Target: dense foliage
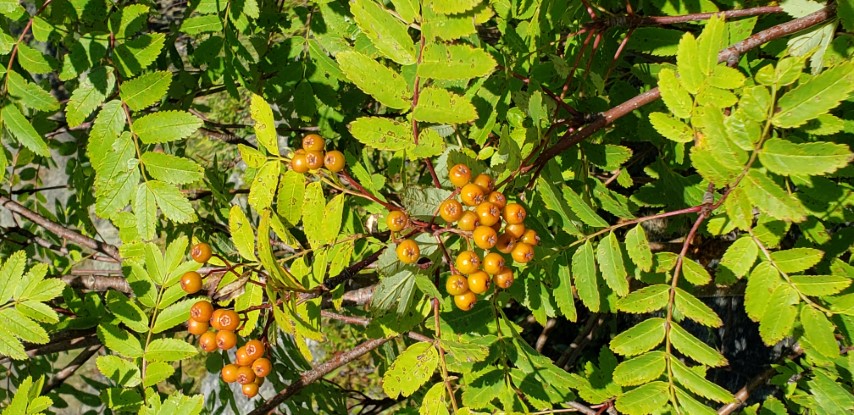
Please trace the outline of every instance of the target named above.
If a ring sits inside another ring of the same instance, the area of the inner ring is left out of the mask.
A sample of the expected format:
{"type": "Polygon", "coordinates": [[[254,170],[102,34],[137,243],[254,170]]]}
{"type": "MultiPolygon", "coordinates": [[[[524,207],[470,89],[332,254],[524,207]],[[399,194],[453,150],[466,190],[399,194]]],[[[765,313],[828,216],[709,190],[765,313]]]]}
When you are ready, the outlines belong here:
{"type": "Polygon", "coordinates": [[[422,0],[192,0],[186,3],[90,0],[0,1],[2,68],[0,179],[0,381],[4,414],[135,412],[141,414],[260,413],[510,413],[837,414],[854,412],[854,335],[852,147],[854,138],[854,1],[787,0],[778,5],[736,0],[422,0]],[[763,352],[746,367],[738,350],[763,352]]]}

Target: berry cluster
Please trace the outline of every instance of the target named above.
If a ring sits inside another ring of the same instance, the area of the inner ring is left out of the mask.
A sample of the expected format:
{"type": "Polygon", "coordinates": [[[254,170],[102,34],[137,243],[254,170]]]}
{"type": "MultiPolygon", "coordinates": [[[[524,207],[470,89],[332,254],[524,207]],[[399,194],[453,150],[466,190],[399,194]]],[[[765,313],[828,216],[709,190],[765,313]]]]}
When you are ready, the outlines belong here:
{"type": "Polygon", "coordinates": [[[324,152],[325,145],[325,141],[320,135],[311,133],[303,137],[302,142],[302,148],[295,151],[290,163],[290,168],[299,173],[304,173],[324,167],[333,173],[337,173],[344,169],[345,163],[345,159],[343,153],[337,150],[333,150],[324,152]]]}
{"type": "MultiPolygon", "coordinates": [[[[197,302],[191,307],[187,324],[189,333],[199,336],[198,341],[200,349],[206,352],[212,352],[218,349],[225,351],[232,349],[238,344],[238,338],[236,332],[240,327],[242,322],[240,317],[234,310],[226,309],[215,309],[212,303],[208,299],[204,299],[197,302]]],[[[263,342],[254,338],[248,341],[236,350],[236,364],[232,363],[224,366],[221,372],[222,379],[228,383],[236,382],[241,385],[243,394],[248,398],[256,396],[264,378],[272,371],[271,361],[263,356],[266,349],[263,342]]],[[[187,293],[192,294],[198,292],[202,286],[201,276],[196,272],[188,272],[181,278],[181,286],[187,293]]],[[[211,247],[203,242],[193,246],[191,250],[191,257],[197,262],[203,263],[211,258],[211,247]]]]}
{"type": "MultiPolygon", "coordinates": [[[[498,288],[507,289],[514,283],[513,271],[508,267],[504,254],[508,254],[516,263],[526,263],[534,259],[534,248],[539,242],[539,237],[534,230],[526,228],[524,223],[527,214],[523,206],[517,203],[508,202],[504,194],[495,190],[495,182],[489,175],[481,174],[473,179],[471,169],[463,164],[457,164],[449,170],[449,180],[458,190],[459,200],[450,197],[439,205],[439,215],[449,224],[456,223],[457,229],[468,239],[470,249],[459,253],[455,260],[455,271],[446,281],[445,291],[454,298],[455,305],[462,310],[470,310],[476,302],[476,295],[485,293],[493,282],[498,288]],[[477,253],[472,244],[484,252],[482,257],[477,253]]],[[[416,242],[407,238],[398,243],[396,252],[400,261],[408,264],[416,262],[421,254],[416,242]]],[[[403,211],[391,211],[387,217],[387,224],[390,230],[397,232],[409,226],[409,219],[403,211]]]]}

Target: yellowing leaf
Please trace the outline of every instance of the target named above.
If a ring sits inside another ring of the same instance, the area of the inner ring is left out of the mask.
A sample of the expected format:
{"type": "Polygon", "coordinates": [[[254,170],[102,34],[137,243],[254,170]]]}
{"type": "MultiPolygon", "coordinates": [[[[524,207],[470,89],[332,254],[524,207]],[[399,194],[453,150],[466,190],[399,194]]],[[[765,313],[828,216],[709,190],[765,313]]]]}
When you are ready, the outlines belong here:
{"type": "Polygon", "coordinates": [[[254,93],[251,98],[250,107],[250,115],[254,122],[253,126],[258,142],[270,153],[274,155],[279,155],[278,141],[278,137],[275,126],[275,122],[271,108],[264,98],[254,93]]]}

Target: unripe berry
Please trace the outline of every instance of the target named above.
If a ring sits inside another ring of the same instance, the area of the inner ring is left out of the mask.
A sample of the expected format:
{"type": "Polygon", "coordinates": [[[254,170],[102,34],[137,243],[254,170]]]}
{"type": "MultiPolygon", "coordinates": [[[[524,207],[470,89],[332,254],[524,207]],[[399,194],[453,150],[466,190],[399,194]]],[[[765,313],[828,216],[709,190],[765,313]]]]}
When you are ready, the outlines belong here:
{"type": "Polygon", "coordinates": [[[468,166],[462,164],[458,164],[449,169],[449,181],[456,187],[462,187],[470,181],[472,173],[468,166]]]}
{"type": "Polygon", "coordinates": [[[420,256],[420,250],[416,242],[409,239],[407,239],[402,241],[398,244],[396,249],[396,253],[400,261],[407,264],[411,264],[417,262],[420,256]]]}
{"type": "Polygon", "coordinates": [[[470,291],[476,294],[481,294],[485,292],[489,289],[491,281],[489,276],[486,272],[482,271],[478,271],[469,275],[467,279],[470,291]]]}
{"type": "Polygon", "coordinates": [[[472,251],[462,251],[457,257],[455,263],[457,270],[462,273],[467,275],[472,273],[478,270],[480,265],[480,259],[476,253],[472,251]]]}
{"type": "Polygon", "coordinates": [[[409,219],[407,215],[401,211],[395,210],[389,212],[386,219],[387,225],[390,230],[396,232],[401,231],[409,225],[409,219]]]}
{"type": "Polygon", "coordinates": [[[477,300],[476,296],[473,292],[469,291],[460,295],[454,296],[454,301],[456,306],[463,311],[467,311],[471,310],[474,306],[477,300]]]}
{"type": "Polygon", "coordinates": [[[450,295],[454,296],[462,294],[469,291],[468,284],[466,277],[458,274],[454,274],[450,276],[446,282],[446,292],[450,295]]]}

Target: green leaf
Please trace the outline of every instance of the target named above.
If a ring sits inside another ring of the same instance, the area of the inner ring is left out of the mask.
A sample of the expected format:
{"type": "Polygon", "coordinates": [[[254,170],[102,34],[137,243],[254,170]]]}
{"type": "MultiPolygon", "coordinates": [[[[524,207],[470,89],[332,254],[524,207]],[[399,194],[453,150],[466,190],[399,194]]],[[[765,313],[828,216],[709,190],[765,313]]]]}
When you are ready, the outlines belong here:
{"type": "Polygon", "coordinates": [[[629,290],[627,275],[623,261],[623,257],[621,248],[615,234],[612,232],[606,237],[602,238],[597,248],[597,261],[605,281],[612,290],[619,296],[624,296],[628,294],[629,290]]]}
{"type": "Polygon", "coordinates": [[[668,303],[670,287],[664,284],[657,284],[634,291],[617,301],[617,310],[632,313],[649,313],[658,310],[663,309],[668,303]]]}
{"type": "Polygon", "coordinates": [[[400,74],[369,57],[361,53],[353,51],[340,52],[336,57],[340,68],[347,78],[363,91],[387,107],[397,109],[406,109],[411,106],[412,94],[410,86],[400,74]]]}
{"type": "Polygon", "coordinates": [[[773,345],[780,341],[791,333],[797,316],[797,307],[795,306],[799,300],[797,293],[789,284],[779,284],[775,289],[768,300],[769,307],[765,312],[760,320],[760,336],[767,345],[773,345]]]}
{"type": "Polygon", "coordinates": [[[462,397],[462,402],[467,406],[473,408],[486,408],[501,392],[506,386],[503,373],[497,369],[488,371],[475,379],[463,390],[462,397]]]}
{"type": "Polygon", "coordinates": [[[133,111],[140,111],[162,100],[165,96],[171,84],[173,74],[168,71],[157,71],[141,75],[135,78],[125,82],[120,85],[120,95],[123,102],[133,111]]]}
{"type": "Polygon", "coordinates": [[[750,274],[745,292],[745,310],[751,319],[758,322],[765,313],[769,298],[774,291],[781,282],[780,276],[775,268],[769,262],[761,262],[750,274]]]}
{"type": "Polygon", "coordinates": [[[311,247],[318,248],[323,244],[323,223],[324,219],[323,214],[326,204],[326,200],[323,194],[322,188],[320,182],[313,182],[306,187],[305,197],[303,205],[303,216],[302,220],[305,233],[311,247]]]}
{"type": "Polygon", "coordinates": [[[466,12],[472,9],[481,3],[481,0],[431,0],[429,3],[431,9],[437,13],[446,14],[457,14],[466,12]]]}
{"type": "Polygon", "coordinates": [[[355,0],[350,4],[350,9],[356,23],[362,31],[371,41],[380,53],[403,66],[416,63],[416,53],[415,46],[407,30],[407,25],[396,18],[381,6],[370,0],[355,0]]]}
{"type": "Polygon", "coordinates": [[[305,175],[288,169],[281,177],[280,186],[277,198],[277,212],[287,223],[291,227],[296,225],[299,221],[302,215],[303,201],[305,196],[306,186],[306,179],[305,175]]]}
{"type": "Polygon", "coordinates": [[[162,111],[146,115],[138,119],[133,122],[133,131],[146,144],[164,143],[183,139],[188,137],[202,126],[202,120],[188,112],[182,111],[162,111]]]}
{"type": "Polygon", "coordinates": [[[695,415],[716,415],[717,411],[701,403],[695,399],[688,393],[684,391],[679,387],[675,387],[676,395],[680,405],[685,412],[684,413],[695,415]]]}
{"type": "Polygon", "coordinates": [[[660,351],[653,351],[620,363],[615,369],[613,373],[613,378],[616,383],[621,386],[635,386],[650,382],[662,375],[666,367],[665,353],[660,351]]]}
{"type": "MultiPolygon", "coordinates": [[[[704,83],[707,77],[711,76],[717,64],[719,51],[725,47],[725,41],[727,37],[725,24],[722,15],[712,15],[710,19],[708,20],[704,29],[697,40],[697,62],[704,83]]],[[[680,74],[682,70],[680,65],[680,74]]]]}
{"type": "Polygon", "coordinates": [[[248,203],[256,210],[262,210],[271,206],[275,196],[275,192],[278,186],[278,182],[281,168],[281,162],[277,160],[273,160],[265,163],[257,172],[250,188],[250,192],[248,198],[248,203]]]}
{"type": "Polygon", "coordinates": [[[180,301],[170,305],[162,310],[158,313],[152,328],[152,333],[160,333],[186,322],[192,305],[199,301],[197,298],[191,298],[180,301]]]}
{"type": "Polygon", "coordinates": [[[443,88],[435,87],[427,87],[421,90],[417,106],[413,109],[413,116],[416,120],[420,121],[436,123],[455,124],[471,122],[477,118],[477,113],[474,107],[467,98],[450,92],[443,88]]]}
{"type": "Polygon", "coordinates": [[[854,30],[854,3],[849,0],[844,0],[837,3],[837,13],[845,29],[850,32],[854,30]]]}
{"type": "Polygon", "coordinates": [[[685,279],[692,284],[696,286],[701,286],[711,282],[711,276],[702,264],[700,264],[689,258],[683,258],[682,269],[685,279]]]}
{"type": "Polygon", "coordinates": [[[324,244],[330,244],[336,240],[342,225],[342,216],[344,208],[344,204],[345,200],[344,195],[340,194],[333,197],[324,208],[323,213],[323,225],[322,232],[320,236],[321,240],[324,244]]]}
{"type": "Polygon", "coordinates": [[[674,377],[678,383],[698,395],[711,400],[722,403],[728,403],[734,400],[733,396],[723,388],[709,381],[695,371],[689,368],[678,359],[672,357],[670,361],[674,377]]]}
{"type": "Polygon", "coordinates": [[[705,326],[717,328],[723,325],[722,321],[710,307],[689,293],[676,286],[675,299],[675,308],[687,318],[705,326]]]}
{"type": "Polygon", "coordinates": [[[18,46],[18,61],[22,68],[31,73],[38,74],[48,74],[54,72],[57,68],[59,66],[56,60],[21,42],[18,46]]]}
{"type": "Polygon", "coordinates": [[[400,396],[406,397],[411,395],[430,379],[438,365],[439,359],[438,353],[430,342],[419,342],[410,346],[396,358],[383,377],[383,389],[390,398],[396,399],[400,396]]]}
{"type": "Polygon", "coordinates": [[[161,33],[154,33],[152,34],[143,34],[133,39],[117,45],[113,51],[113,59],[116,66],[123,77],[127,78],[139,73],[146,68],[157,59],[165,43],[165,34],[161,33]]]}
{"type": "Polygon", "coordinates": [[[15,104],[10,103],[3,107],[1,114],[2,118],[2,123],[11,134],[25,147],[37,154],[46,157],[50,157],[50,152],[48,147],[44,140],[20,111],[15,104]]]}
{"type": "MultiPolygon", "coordinates": [[[[676,117],[685,119],[690,118],[693,105],[693,101],[687,90],[683,87],[673,70],[668,68],[663,68],[659,73],[659,87],[662,99],[667,107],[676,117]]],[[[685,35],[690,37],[690,34],[685,35]]]]}
{"type": "Polygon", "coordinates": [[[639,268],[644,271],[648,272],[652,269],[653,259],[649,245],[644,228],[640,225],[637,225],[626,233],[625,240],[628,255],[634,263],[639,268]]]}
{"type": "Polygon", "coordinates": [[[186,223],[193,222],[197,219],[194,209],[185,195],[177,188],[173,185],[163,182],[155,180],[149,180],[146,184],[151,192],[153,193],[158,206],[163,214],[172,221],[179,223],[186,223]]]}
{"type": "Polygon", "coordinates": [[[204,15],[191,17],[184,20],[180,27],[180,31],[191,35],[210,32],[222,32],[222,22],[219,16],[214,14],[215,15],[204,15]]]}
{"type": "MultiPolygon", "coordinates": [[[[148,363],[143,381],[143,387],[149,387],[165,380],[174,374],[175,370],[172,364],[164,362],[148,362],[148,363]]],[[[170,398],[167,402],[176,396],[174,394],[170,394],[170,398]]],[[[165,413],[177,413],[175,412],[162,412],[165,413]]]]}
{"type": "Polygon", "coordinates": [[[664,137],[675,142],[682,143],[686,143],[693,142],[694,138],[694,132],[687,124],[667,114],[659,112],[653,112],[649,114],[649,121],[658,133],[664,137]]]}
{"type": "Polygon", "coordinates": [[[250,261],[257,261],[254,251],[255,239],[253,228],[249,220],[239,205],[232,205],[229,215],[229,229],[233,243],[242,257],[250,261]]]}
{"type": "Polygon", "coordinates": [[[449,413],[445,397],[445,385],[442,381],[433,385],[424,396],[419,411],[419,415],[448,415],[449,413]]]}
{"type": "Polygon", "coordinates": [[[379,150],[392,151],[397,151],[410,148],[414,145],[414,140],[411,125],[385,118],[375,117],[361,117],[349,124],[350,132],[358,141],[368,146],[379,150]]]}
{"type": "Polygon", "coordinates": [[[834,334],[834,326],[823,313],[809,306],[806,306],[801,309],[800,320],[804,330],[804,336],[809,342],[818,352],[827,357],[832,358],[838,357],[840,353],[838,344],[834,334]]]}
{"type": "Polygon", "coordinates": [[[49,306],[41,302],[32,300],[26,300],[15,303],[15,308],[23,314],[32,319],[44,323],[49,323],[54,324],[59,322],[59,318],[57,312],[55,311],[49,306]]]}
{"type": "Polygon", "coordinates": [[[704,343],[689,333],[677,323],[671,322],[670,339],[673,346],[684,355],[689,357],[695,361],[704,365],[715,367],[721,367],[728,364],[727,359],[714,349],[704,343]]]}
{"type": "Polygon", "coordinates": [[[617,410],[621,413],[629,415],[643,415],[650,414],[664,407],[667,403],[669,399],[668,388],[668,384],[660,381],[655,381],[631,390],[617,397],[616,404],[617,410]]]}
{"type": "Polygon", "coordinates": [[[144,240],[150,240],[154,238],[156,234],[157,218],[157,209],[155,196],[146,183],[141,183],[137,186],[137,190],[133,198],[133,210],[136,221],[136,227],[140,238],[144,240]]]}
{"type": "Polygon", "coordinates": [[[805,295],[812,296],[824,296],[836,294],[844,290],[850,286],[852,281],[850,278],[834,275],[820,275],[814,276],[797,275],[790,276],[790,280],[798,291],[805,295]]]}
{"type": "Polygon", "coordinates": [[[7,76],[8,91],[11,95],[19,98],[24,106],[39,111],[53,112],[59,109],[60,105],[57,99],[49,92],[44,90],[38,85],[28,81],[15,71],[8,71],[7,76]]]}
{"type": "Polygon", "coordinates": [[[770,253],[771,260],[778,269],[785,273],[791,273],[800,272],[809,269],[820,262],[825,252],[812,248],[794,248],[792,249],[776,251],[770,253]]]}
{"type": "Polygon", "coordinates": [[[600,307],[600,297],[596,272],[594,253],[591,243],[587,241],[582,246],[577,249],[572,258],[572,272],[579,298],[586,307],[592,311],[599,311],[600,307]]]}
{"type": "Polygon", "coordinates": [[[784,94],[777,102],[779,109],[773,117],[772,122],[775,126],[783,128],[791,128],[800,126],[808,121],[828,112],[839,105],[840,101],[846,99],[854,89],[854,63],[848,61],[847,63],[828,69],[784,94]]]}
{"type": "MultiPolygon", "coordinates": [[[[679,74],[679,81],[686,91],[696,95],[704,82],[703,72],[701,68],[703,66],[701,62],[707,60],[707,56],[700,56],[698,42],[691,33],[685,33],[680,40],[677,51],[677,67],[679,74]]],[[[681,118],[687,118],[680,115],[681,118]]],[[[659,75],[661,76],[664,70],[659,75]]]]}
{"type": "MultiPolygon", "coordinates": [[[[745,83],[745,76],[737,69],[722,65],[714,65],[712,75],[707,78],[707,82],[713,87],[730,90],[739,88],[745,83]]],[[[715,53],[715,60],[717,60],[717,50],[715,53]]]]}
{"type": "Polygon", "coordinates": [[[36,322],[27,317],[15,308],[5,308],[0,311],[0,326],[7,332],[25,342],[40,344],[45,344],[50,340],[46,331],[36,322]]]}
{"type": "Polygon", "coordinates": [[[559,266],[557,266],[557,274],[553,281],[553,293],[557,307],[560,313],[570,321],[575,322],[577,319],[577,313],[572,285],[570,267],[565,263],[565,259],[561,257],[559,266]]]}
{"type": "Polygon", "coordinates": [[[564,186],[560,189],[563,194],[565,200],[568,206],[578,217],[581,221],[590,226],[597,228],[604,228],[608,226],[608,223],[600,216],[596,212],[591,206],[568,186],[564,186]]]}
{"type": "Polygon", "coordinates": [[[12,336],[6,328],[0,326],[0,355],[8,356],[15,360],[25,360],[30,358],[25,351],[23,344],[16,338],[12,336]]]}
{"type": "Polygon", "coordinates": [[[202,167],[193,161],[186,158],[158,152],[145,152],[141,158],[141,162],[145,167],[147,172],[155,179],[174,184],[188,184],[202,180],[204,176],[202,167]]]}
{"type": "Polygon", "coordinates": [[[837,382],[832,379],[820,371],[815,371],[813,379],[807,382],[809,386],[813,397],[823,411],[815,411],[818,413],[850,413],[854,408],[854,397],[847,388],[843,387],[841,382],[837,382]]]}
{"type": "Polygon", "coordinates": [[[448,45],[432,43],[427,45],[424,50],[421,63],[417,69],[417,73],[420,77],[443,80],[466,80],[486,76],[496,68],[496,61],[487,51],[464,44],[448,45]]]}
{"type": "Polygon", "coordinates": [[[262,152],[252,147],[242,144],[238,144],[238,150],[242,158],[248,167],[255,168],[259,168],[266,162],[267,158],[262,152]]]}
{"type": "Polygon", "coordinates": [[[609,346],[611,350],[620,355],[629,356],[637,355],[648,351],[660,344],[664,340],[665,332],[665,320],[657,317],[648,319],[624,331],[612,339],[609,346]]]}
{"type": "Polygon", "coordinates": [[[23,277],[27,259],[25,251],[16,251],[4,262],[0,268],[0,304],[6,304],[12,297],[18,283],[23,277]]]}
{"type": "Polygon", "coordinates": [[[730,272],[736,277],[740,278],[746,275],[755,262],[759,252],[759,248],[754,242],[752,238],[748,236],[743,236],[735,241],[726,251],[723,256],[719,265],[722,269],[718,272],[725,270],[730,272]]]}
{"type": "Polygon", "coordinates": [[[146,349],[145,354],[145,358],[150,361],[158,361],[169,362],[182,360],[195,355],[198,353],[196,348],[190,344],[182,340],[176,339],[165,338],[161,339],[157,339],[151,342],[146,349]]]}
{"type": "Polygon", "coordinates": [[[106,153],[102,164],[96,166],[96,214],[102,217],[108,218],[124,208],[132,198],[140,179],[140,173],[137,165],[138,161],[134,157],[136,153],[134,144],[129,133],[125,133],[115,139],[109,147],[110,151],[106,153]]]}
{"type": "Polygon", "coordinates": [[[271,107],[262,96],[253,93],[250,103],[250,115],[254,123],[253,127],[258,141],[270,154],[279,156],[278,137],[275,126],[275,121],[271,107]]]}
{"type": "Polygon", "coordinates": [[[744,178],[742,182],[746,184],[745,190],[752,204],[772,217],[777,219],[798,222],[805,220],[806,216],[806,211],[802,204],[795,198],[787,193],[778,185],[766,175],[755,169],[751,168],[748,173],[744,178]]]}
{"type": "Polygon", "coordinates": [[[117,384],[123,387],[131,388],[141,384],[141,376],[139,368],[132,362],[114,355],[97,356],[96,363],[99,371],[106,377],[117,384]]]}
{"type": "Polygon", "coordinates": [[[148,316],[140,308],[124,295],[112,290],[107,292],[105,300],[108,308],[116,318],[117,318],[129,328],[139,333],[143,333],[148,332],[149,322],[148,316]]]}
{"type": "Polygon", "coordinates": [[[848,165],[854,159],[854,155],[846,145],[827,142],[817,142],[797,144],[780,138],[771,138],[765,142],[762,149],[759,153],[759,158],[763,166],[775,173],[783,175],[824,175],[835,171],[848,165]]]}
{"type": "Polygon", "coordinates": [[[142,357],[143,351],[139,339],[135,337],[125,330],[121,329],[117,326],[109,323],[101,323],[97,329],[97,333],[98,337],[105,346],[112,351],[124,357],[133,358],[142,357]]]}

